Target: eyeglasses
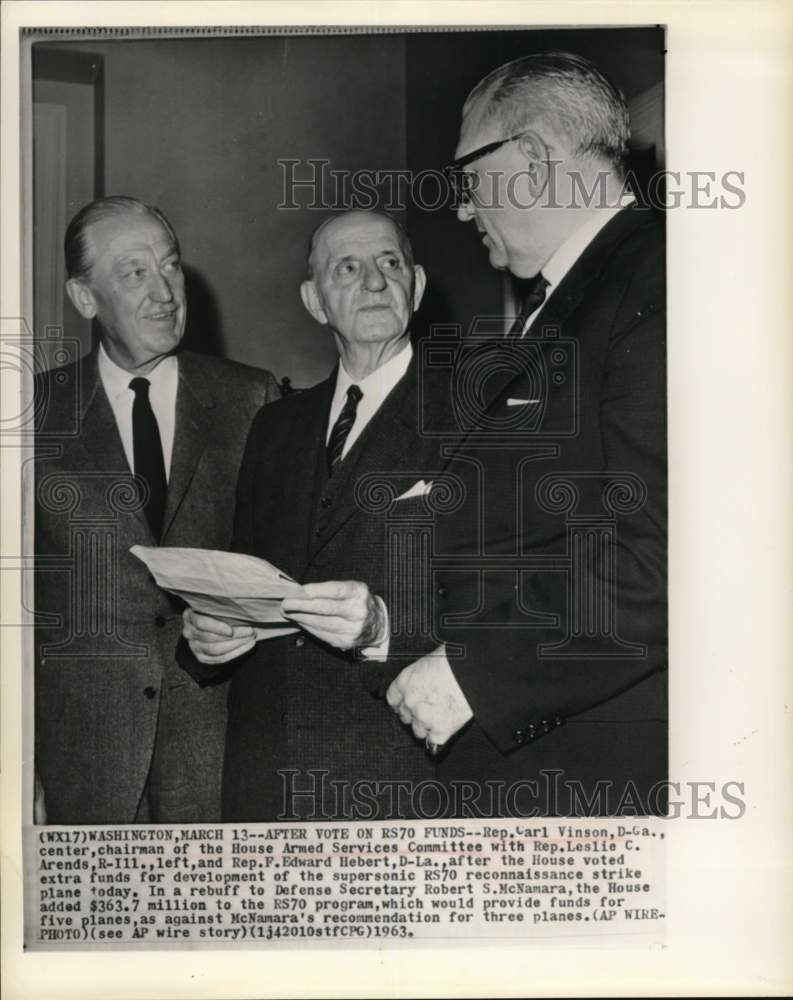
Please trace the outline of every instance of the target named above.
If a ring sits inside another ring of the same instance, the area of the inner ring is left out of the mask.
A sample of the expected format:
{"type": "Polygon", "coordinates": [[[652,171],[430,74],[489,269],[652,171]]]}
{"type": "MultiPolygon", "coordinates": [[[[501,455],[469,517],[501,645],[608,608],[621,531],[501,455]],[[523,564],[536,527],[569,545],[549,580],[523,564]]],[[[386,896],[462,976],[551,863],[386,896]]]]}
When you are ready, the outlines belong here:
{"type": "Polygon", "coordinates": [[[474,175],[464,170],[463,168],[509,143],[523,137],[526,133],[522,132],[512,136],[486,144],[455,160],[443,167],[443,173],[448,179],[458,202],[467,203],[470,199],[474,186],[474,175]]]}

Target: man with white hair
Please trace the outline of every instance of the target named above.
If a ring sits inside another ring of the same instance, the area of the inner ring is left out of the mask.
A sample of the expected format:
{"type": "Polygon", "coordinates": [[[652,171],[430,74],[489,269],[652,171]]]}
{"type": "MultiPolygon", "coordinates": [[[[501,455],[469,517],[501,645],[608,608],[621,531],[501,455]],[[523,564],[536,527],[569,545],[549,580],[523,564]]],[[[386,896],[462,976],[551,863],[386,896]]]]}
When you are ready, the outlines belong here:
{"type": "MultiPolygon", "coordinates": [[[[301,285],[302,302],[318,326],[332,337],[340,359],[327,380],[262,409],[252,427],[240,472],[233,549],[269,560],[303,585],[301,594],[283,600],[283,614],[301,631],[257,642],[254,630],[186,610],[179,660],[201,684],[231,673],[223,793],[223,818],[228,821],[308,819],[394,818],[421,814],[421,787],[430,788],[424,806],[434,810],[439,802],[430,787],[435,763],[394,717],[383,700],[372,696],[394,632],[401,632],[399,611],[385,606],[395,566],[387,524],[388,512],[409,521],[424,514],[422,488],[437,468],[437,443],[420,432],[416,419],[422,382],[411,338],[411,320],[422,299],[426,280],[422,267],[414,262],[409,239],[395,220],[379,212],[349,211],[332,216],[317,227],[311,241],[308,278],[301,285]],[[391,503],[378,510],[365,502],[366,482],[399,487],[391,503]]],[[[439,393],[427,402],[441,416],[447,405],[439,393]]]]}

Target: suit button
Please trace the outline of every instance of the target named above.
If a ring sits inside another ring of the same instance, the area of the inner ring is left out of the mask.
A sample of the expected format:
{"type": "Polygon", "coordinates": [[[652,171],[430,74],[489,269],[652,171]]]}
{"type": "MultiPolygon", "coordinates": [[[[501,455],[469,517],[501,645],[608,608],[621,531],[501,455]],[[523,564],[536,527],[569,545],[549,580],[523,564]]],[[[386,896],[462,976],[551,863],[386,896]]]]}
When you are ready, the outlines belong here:
{"type": "Polygon", "coordinates": [[[151,686],[147,686],[143,692],[146,698],[150,700],[155,698],[157,693],[157,689],[151,686]]]}
{"type": "Polygon", "coordinates": [[[298,648],[302,648],[305,643],[305,638],[302,636],[300,636],[295,639],[295,646],[298,648]]]}
{"type": "Polygon", "coordinates": [[[157,615],[155,618],[155,624],[157,628],[163,628],[166,624],[166,619],[161,615],[157,615]]]}
{"type": "Polygon", "coordinates": [[[513,738],[514,742],[519,744],[523,742],[524,736],[523,731],[518,729],[513,732],[513,738]]]}
{"type": "Polygon", "coordinates": [[[329,508],[332,504],[332,499],[328,497],[323,497],[320,502],[321,508],[325,509],[329,508]]]}
{"type": "Polygon", "coordinates": [[[437,593],[439,597],[444,598],[446,597],[448,592],[446,587],[444,585],[440,585],[437,589],[437,593]]]}
{"type": "Polygon", "coordinates": [[[540,724],[543,733],[547,733],[550,732],[551,726],[547,720],[543,720],[540,724]]]}

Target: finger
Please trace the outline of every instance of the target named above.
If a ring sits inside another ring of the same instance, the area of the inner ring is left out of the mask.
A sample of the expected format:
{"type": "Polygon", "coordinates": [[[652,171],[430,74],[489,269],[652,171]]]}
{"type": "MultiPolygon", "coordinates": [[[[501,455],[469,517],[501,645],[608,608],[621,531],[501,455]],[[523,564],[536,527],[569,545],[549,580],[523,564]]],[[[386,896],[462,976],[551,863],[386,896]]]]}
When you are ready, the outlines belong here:
{"type": "Polygon", "coordinates": [[[216,633],[184,626],[182,633],[187,640],[209,645],[220,642],[235,641],[239,641],[243,639],[249,639],[255,635],[254,630],[248,626],[235,627],[230,634],[225,634],[221,635],[216,633]]]}
{"type": "Polygon", "coordinates": [[[196,630],[210,633],[222,636],[231,636],[233,633],[233,628],[229,622],[206,615],[202,615],[194,612],[190,616],[190,625],[196,630]]]}
{"type": "Polygon", "coordinates": [[[320,631],[338,636],[347,635],[354,638],[357,633],[356,629],[351,627],[351,623],[345,619],[320,616],[313,616],[309,614],[289,614],[288,618],[316,636],[320,631]]]}
{"type": "Polygon", "coordinates": [[[414,721],[411,728],[415,736],[419,739],[424,739],[426,736],[428,731],[424,725],[417,721],[414,721]]]}
{"type": "Polygon", "coordinates": [[[386,701],[392,709],[396,710],[403,700],[403,693],[399,684],[399,680],[397,677],[389,686],[386,692],[386,701]]]}
{"type": "Polygon", "coordinates": [[[397,712],[402,722],[407,725],[411,725],[414,720],[413,713],[408,709],[403,704],[398,707],[397,712]]]}
{"type": "Polygon", "coordinates": [[[429,707],[430,699],[426,690],[418,685],[414,684],[407,688],[405,695],[404,700],[407,707],[416,714],[422,706],[429,707]]]}
{"type": "Polygon", "coordinates": [[[406,704],[414,719],[422,725],[428,730],[433,729],[440,723],[437,712],[433,710],[433,707],[425,702],[421,702],[414,706],[406,702],[406,704]]]}
{"type": "Polygon", "coordinates": [[[364,592],[368,590],[365,584],[355,581],[325,581],[323,582],[304,584],[302,588],[304,594],[312,598],[346,599],[353,596],[358,592],[364,592]]]}
{"type": "Polygon", "coordinates": [[[364,601],[359,602],[352,599],[340,599],[318,598],[309,599],[287,598],[282,603],[282,610],[283,614],[306,613],[315,615],[334,616],[342,616],[346,618],[358,617],[363,618],[366,613],[366,605],[364,601]]]}

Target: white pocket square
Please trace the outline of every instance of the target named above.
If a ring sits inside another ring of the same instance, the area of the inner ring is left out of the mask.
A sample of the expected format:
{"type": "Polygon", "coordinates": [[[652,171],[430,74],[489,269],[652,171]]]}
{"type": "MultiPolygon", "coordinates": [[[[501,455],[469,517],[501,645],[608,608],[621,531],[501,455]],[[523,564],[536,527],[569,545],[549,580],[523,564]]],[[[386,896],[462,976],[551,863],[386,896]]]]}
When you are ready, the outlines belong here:
{"type": "Polygon", "coordinates": [[[525,405],[536,404],[541,401],[538,399],[532,399],[512,398],[512,397],[507,399],[507,406],[521,406],[525,405]]]}
{"type": "Polygon", "coordinates": [[[396,498],[399,501],[410,498],[427,495],[431,490],[433,486],[433,482],[425,483],[424,479],[417,482],[403,494],[396,498]]]}

